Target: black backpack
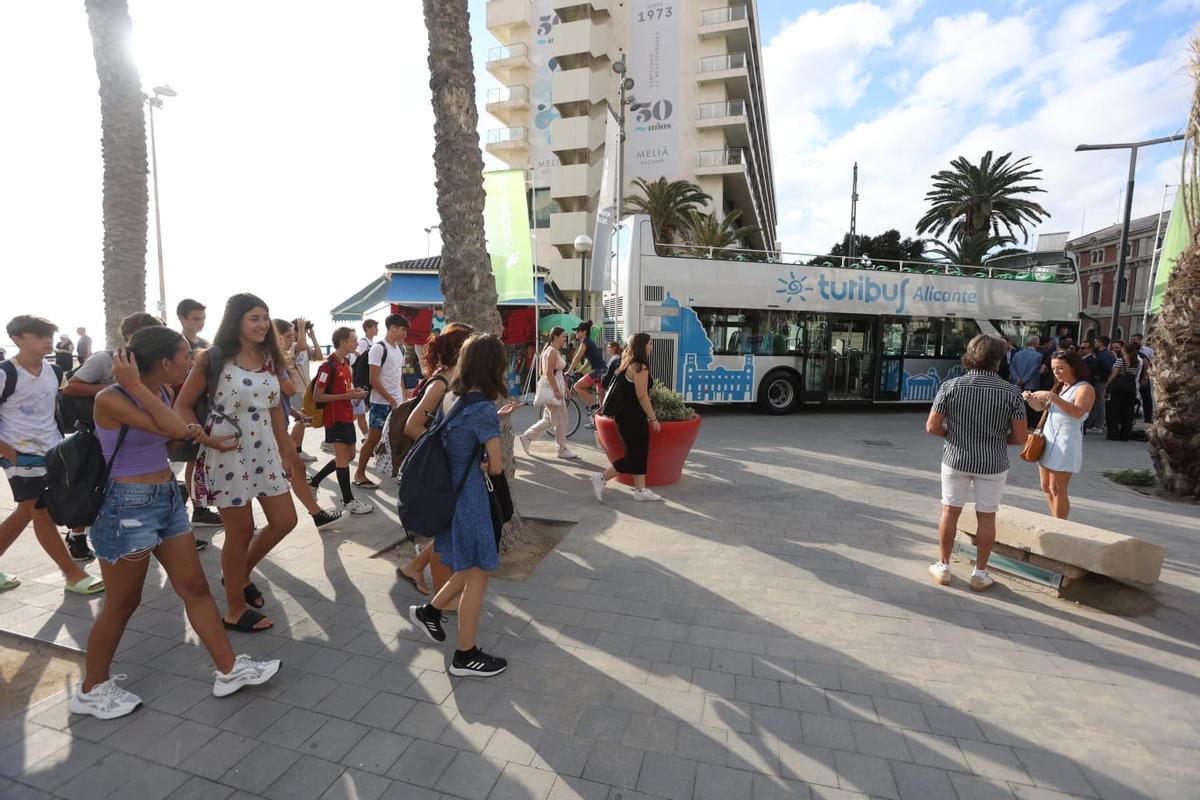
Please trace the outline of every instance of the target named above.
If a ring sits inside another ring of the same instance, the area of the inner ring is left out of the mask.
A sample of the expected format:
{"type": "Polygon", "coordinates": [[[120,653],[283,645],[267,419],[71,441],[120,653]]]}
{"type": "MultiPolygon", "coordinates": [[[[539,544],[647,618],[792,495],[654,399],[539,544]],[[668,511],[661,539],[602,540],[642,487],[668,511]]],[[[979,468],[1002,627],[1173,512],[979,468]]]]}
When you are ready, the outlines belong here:
{"type": "Polygon", "coordinates": [[[418,438],[403,460],[399,471],[398,510],[401,523],[407,532],[428,537],[440,535],[449,529],[454,516],[457,498],[473,469],[478,469],[483,447],[477,446],[462,475],[457,478],[451,474],[449,457],[442,439],[442,434],[449,420],[468,406],[480,402],[488,402],[481,393],[471,392],[459,398],[447,414],[439,414],[439,420],[418,438]]]}
{"type": "MultiPolygon", "coordinates": [[[[46,452],[46,485],[38,502],[38,507],[47,509],[56,524],[71,528],[79,528],[92,525],[98,516],[105,497],[107,485],[113,462],[125,439],[129,429],[125,424],[120,429],[112,458],[106,463],[98,436],[90,429],[85,429],[65,438],[46,452]]],[[[128,393],[118,386],[117,390],[129,397],[128,393]]]]}
{"type": "MultiPolygon", "coordinates": [[[[200,397],[193,407],[197,421],[202,427],[206,426],[210,414],[212,399],[221,375],[223,364],[223,358],[220,348],[213,346],[206,350],[208,360],[205,392],[200,397]]],[[[198,456],[201,445],[197,442],[185,440],[177,443],[168,450],[169,459],[174,462],[194,462],[198,456]]]]}
{"type": "MultiPolygon", "coordinates": [[[[17,387],[18,375],[15,360],[9,359],[0,362],[0,370],[5,376],[4,388],[0,393],[0,405],[4,404],[14,393],[17,387]]],[[[55,419],[60,433],[64,433],[74,428],[65,428],[59,405],[56,402],[55,419]]],[[[45,362],[54,372],[58,383],[61,387],[65,372],[55,363],[45,362]]],[[[61,397],[61,389],[58,396],[61,397]]]]}
{"type": "MultiPolygon", "coordinates": [[[[369,355],[372,349],[377,345],[382,346],[384,342],[375,342],[365,351],[357,356],[352,367],[352,382],[354,387],[366,390],[371,390],[369,355]]],[[[387,347],[384,346],[380,363],[380,367],[385,363],[388,355],[387,347]]]]}

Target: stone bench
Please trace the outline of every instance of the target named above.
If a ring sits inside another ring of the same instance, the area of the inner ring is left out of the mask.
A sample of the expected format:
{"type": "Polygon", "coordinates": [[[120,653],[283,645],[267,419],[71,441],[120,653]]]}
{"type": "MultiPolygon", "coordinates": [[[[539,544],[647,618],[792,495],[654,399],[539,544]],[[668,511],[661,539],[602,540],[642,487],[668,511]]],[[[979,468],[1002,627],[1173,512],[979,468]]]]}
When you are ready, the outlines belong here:
{"type": "MultiPolygon", "coordinates": [[[[1145,585],[1158,583],[1165,554],[1163,547],[1133,537],[1073,521],[1056,519],[1051,516],[1003,505],[997,515],[997,533],[994,554],[1056,573],[1062,578],[1060,590],[1070,582],[1091,573],[1102,575],[1124,582],[1145,585]]],[[[974,542],[976,519],[973,506],[969,505],[963,512],[958,523],[958,531],[974,542]]]]}

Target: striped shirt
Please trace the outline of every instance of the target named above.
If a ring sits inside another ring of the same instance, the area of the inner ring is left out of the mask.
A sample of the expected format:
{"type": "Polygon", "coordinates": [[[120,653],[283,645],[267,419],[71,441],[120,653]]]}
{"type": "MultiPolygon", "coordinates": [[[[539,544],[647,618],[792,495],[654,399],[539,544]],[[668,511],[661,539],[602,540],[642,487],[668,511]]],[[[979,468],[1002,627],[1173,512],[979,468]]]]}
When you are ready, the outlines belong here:
{"type": "Polygon", "coordinates": [[[1007,443],[1012,421],[1026,418],[1025,405],[1021,394],[1013,385],[1002,379],[993,371],[973,370],[942,383],[933,402],[933,411],[945,416],[946,434],[942,463],[955,470],[972,474],[991,475],[1006,471],[1009,467],[1007,443]]]}

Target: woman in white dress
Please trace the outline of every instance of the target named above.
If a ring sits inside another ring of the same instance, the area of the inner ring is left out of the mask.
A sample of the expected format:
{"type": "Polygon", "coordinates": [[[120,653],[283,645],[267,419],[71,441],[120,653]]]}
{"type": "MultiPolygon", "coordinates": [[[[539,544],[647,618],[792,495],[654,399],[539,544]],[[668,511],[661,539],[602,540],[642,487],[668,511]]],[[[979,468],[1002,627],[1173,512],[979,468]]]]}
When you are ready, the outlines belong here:
{"type": "Polygon", "coordinates": [[[567,390],[564,378],[565,360],[560,352],[566,341],[565,329],[556,326],[549,333],[547,344],[541,355],[541,371],[535,403],[542,403],[542,413],[540,419],[517,438],[526,456],[531,456],[530,444],[550,428],[554,428],[559,458],[571,460],[580,458],[567,447],[566,436],[567,419],[564,398],[567,390]]]}
{"type": "Polygon", "coordinates": [[[211,349],[199,355],[176,401],[176,409],[185,422],[200,422],[210,437],[237,436],[224,446],[203,446],[196,463],[193,499],[200,505],[215,505],[221,515],[226,535],[221,561],[228,604],[224,620],[226,629],[258,633],[272,626],[273,621],[254,610],[264,605],[263,595],[249,578],[254,566],[297,525],[297,516],[291,497],[290,474],[303,469],[288,433],[282,409],[279,374],[286,363],[266,303],[252,294],[236,294],[229,299],[211,349]],[[194,406],[206,392],[211,396],[208,419],[197,420],[194,406]],[[252,504],[257,499],[268,523],[255,536],[252,504]],[[223,363],[214,387],[208,387],[209,358],[219,357],[223,363]]]}
{"type": "Polygon", "coordinates": [[[1044,427],[1045,447],[1039,463],[1040,482],[1052,516],[1064,519],[1068,517],[1070,506],[1068,494],[1068,485],[1072,475],[1082,468],[1083,424],[1095,401],[1095,392],[1088,380],[1089,372],[1086,364],[1077,352],[1058,351],[1052,354],[1051,369],[1056,381],[1054,389],[1022,393],[1025,399],[1035,411],[1050,409],[1044,427]]]}

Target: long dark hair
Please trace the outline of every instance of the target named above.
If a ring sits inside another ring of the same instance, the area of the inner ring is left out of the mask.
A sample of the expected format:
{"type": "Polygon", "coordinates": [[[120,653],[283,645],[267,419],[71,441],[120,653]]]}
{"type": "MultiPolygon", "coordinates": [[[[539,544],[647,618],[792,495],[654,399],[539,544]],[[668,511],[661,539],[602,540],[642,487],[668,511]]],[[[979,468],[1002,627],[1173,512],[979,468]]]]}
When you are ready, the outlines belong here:
{"type": "Polygon", "coordinates": [[[423,367],[425,374],[429,375],[441,369],[449,369],[454,367],[457,362],[461,348],[466,340],[474,333],[473,327],[467,324],[454,322],[448,325],[439,333],[431,333],[426,343],[423,358],[423,367]]]}
{"type": "Polygon", "coordinates": [[[493,334],[474,334],[463,344],[459,354],[459,370],[449,387],[452,392],[461,395],[473,389],[477,389],[489,399],[494,401],[507,395],[508,391],[506,376],[508,366],[507,351],[501,339],[493,334]]]}
{"type": "Polygon", "coordinates": [[[174,358],[179,348],[179,343],[185,339],[181,333],[163,326],[152,326],[140,329],[133,334],[128,346],[135,358],[139,372],[143,375],[147,375],[160,365],[160,361],[174,358]]]}
{"type": "MultiPolygon", "coordinates": [[[[222,319],[213,340],[213,345],[220,349],[223,361],[233,360],[238,354],[241,348],[240,328],[243,317],[254,308],[262,308],[269,315],[269,307],[261,298],[249,293],[241,293],[231,296],[227,301],[222,319]]],[[[267,334],[260,348],[262,355],[270,361],[275,374],[285,367],[286,363],[273,322],[267,326],[267,334]]]]}
{"type": "Polygon", "coordinates": [[[560,326],[555,326],[548,333],[545,345],[550,346],[557,337],[565,333],[565,329],[560,326]]]}
{"type": "Polygon", "coordinates": [[[1071,350],[1060,350],[1052,354],[1052,360],[1060,360],[1065,362],[1070,369],[1075,382],[1088,381],[1090,371],[1082,356],[1077,351],[1071,350]]]}
{"type": "Polygon", "coordinates": [[[639,364],[646,368],[650,366],[647,348],[651,340],[650,334],[644,332],[640,332],[633,335],[629,340],[624,350],[618,369],[621,373],[633,364],[639,364]]]}

